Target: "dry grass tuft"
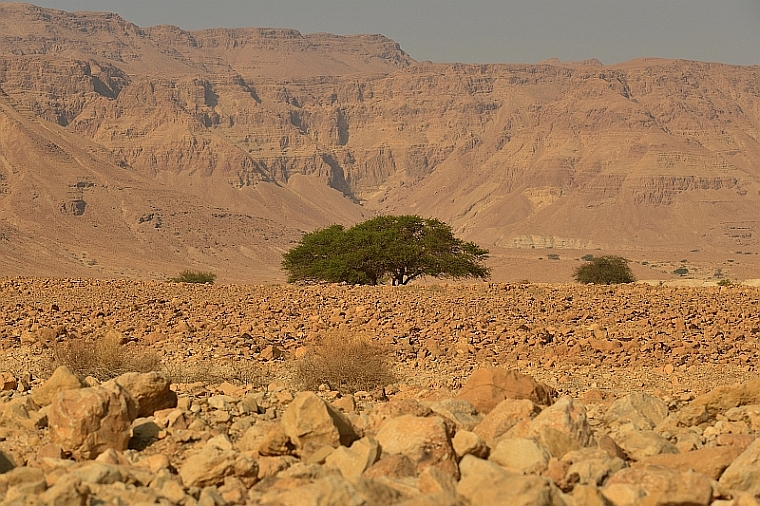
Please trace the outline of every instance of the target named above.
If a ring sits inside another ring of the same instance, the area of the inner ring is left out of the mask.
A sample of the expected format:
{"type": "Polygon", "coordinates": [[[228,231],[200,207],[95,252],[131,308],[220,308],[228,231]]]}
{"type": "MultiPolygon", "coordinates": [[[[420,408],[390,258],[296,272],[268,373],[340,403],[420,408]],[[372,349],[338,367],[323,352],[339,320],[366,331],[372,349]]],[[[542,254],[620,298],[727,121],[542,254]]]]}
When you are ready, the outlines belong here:
{"type": "Polygon", "coordinates": [[[392,354],[383,346],[364,336],[350,335],[344,332],[332,332],[322,337],[295,365],[294,378],[301,388],[316,390],[323,384],[329,385],[331,389],[347,394],[362,390],[372,390],[393,383],[395,379],[389,358],[392,354]]]}
{"type": "Polygon", "coordinates": [[[72,369],[76,374],[82,377],[92,376],[100,381],[106,381],[128,372],[147,372],[160,370],[161,366],[159,357],[151,350],[142,350],[133,344],[123,344],[117,335],[108,334],[94,338],[77,338],[54,344],[52,350],[54,368],[65,365],[72,369]]]}

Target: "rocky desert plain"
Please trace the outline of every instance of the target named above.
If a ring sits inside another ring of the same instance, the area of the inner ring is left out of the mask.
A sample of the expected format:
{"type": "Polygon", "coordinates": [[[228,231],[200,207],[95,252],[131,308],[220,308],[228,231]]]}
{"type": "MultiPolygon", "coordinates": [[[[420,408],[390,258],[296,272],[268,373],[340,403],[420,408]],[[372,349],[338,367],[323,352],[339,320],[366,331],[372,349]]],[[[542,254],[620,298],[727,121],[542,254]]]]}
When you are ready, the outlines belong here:
{"type": "Polygon", "coordinates": [[[0,3],[0,409],[0,505],[349,505],[756,506],[760,504],[760,286],[760,67],[644,58],[614,65],[548,60],[538,64],[478,65],[418,62],[383,35],[306,34],[281,28],[185,30],[172,26],[139,27],[115,14],[59,11],[18,3],[0,3]],[[450,223],[457,235],[491,249],[489,282],[461,283],[431,280],[402,287],[287,286],[279,261],[304,233],[334,223],[353,224],[381,213],[430,215],[450,223]],[[587,254],[624,254],[640,283],[588,287],[572,283],[572,272],[587,254]],[[217,273],[213,286],[166,282],[184,268],[217,273]],[[369,386],[363,388],[308,374],[316,362],[369,386]]]}

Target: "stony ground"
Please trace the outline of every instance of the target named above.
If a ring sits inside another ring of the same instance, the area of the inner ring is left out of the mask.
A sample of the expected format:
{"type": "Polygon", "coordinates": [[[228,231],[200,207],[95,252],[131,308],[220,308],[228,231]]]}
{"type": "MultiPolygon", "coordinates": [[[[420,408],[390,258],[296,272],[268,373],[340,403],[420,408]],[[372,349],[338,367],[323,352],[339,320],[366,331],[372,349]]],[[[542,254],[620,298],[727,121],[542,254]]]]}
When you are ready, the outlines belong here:
{"type": "Polygon", "coordinates": [[[121,281],[7,279],[0,283],[2,304],[0,434],[0,504],[606,504],[756,504],[760,488],[760,383],[757,378],[760,296],[759,288],[584,287],[575,285],[436,285],[399,288],[201,286],[121,281]],[[342,394],[327,383],[309,393],[298,383],[297,364],[326,336],[358,336],[384,347],[397,378],[380,388],[342,394]],[[119,357],[160,372],[141,374],[97,369],[87,379],[60,365],[67,360],[84,361],[75,344],[106,343],[119,357]]]}

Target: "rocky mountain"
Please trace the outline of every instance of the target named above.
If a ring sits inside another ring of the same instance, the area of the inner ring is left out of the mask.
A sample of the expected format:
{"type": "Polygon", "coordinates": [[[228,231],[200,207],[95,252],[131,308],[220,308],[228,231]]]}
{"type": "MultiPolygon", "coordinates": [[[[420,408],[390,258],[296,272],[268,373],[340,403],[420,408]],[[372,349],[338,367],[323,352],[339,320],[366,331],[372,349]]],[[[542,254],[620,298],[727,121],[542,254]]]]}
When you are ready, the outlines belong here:
{"type": "Polygon", "coordinates": [[[459,234],[493,249],[497,276],[513,254],[532,248],[617,251],[651,256],[696,251],[719,256],[737,251],[760,252],[760,68],[687,61],[641,59],[607,67],[594,60],[575,63],[550,60],[534,65],[478,65],[419,63],[382,35],[341,36],[262,28],[185,31],[172,26],[141,28],[111,13],[67,13],[13,2],[0,5],[0,235],[0,262],[7,273],[24,274],[159,277],[185,267],[214,269],[226,281],[280,280],[279,255],[305,231],[336,222],[352,223],[377,213],[413,213],[448,220],[459,234]]]}

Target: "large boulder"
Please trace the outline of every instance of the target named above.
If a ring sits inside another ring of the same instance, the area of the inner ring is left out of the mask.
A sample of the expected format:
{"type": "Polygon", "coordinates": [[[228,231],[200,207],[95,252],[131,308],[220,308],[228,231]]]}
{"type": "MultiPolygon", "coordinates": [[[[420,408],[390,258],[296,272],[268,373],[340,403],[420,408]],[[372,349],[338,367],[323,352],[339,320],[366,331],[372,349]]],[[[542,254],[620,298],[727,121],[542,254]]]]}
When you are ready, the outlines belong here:
{"type": "Polygon", "coordinates": [[[592,432],[587,419],[585,406],[566,395],[551,406],[546,408],[532,420],[524,420],[511,429],[508,435],[515,437],[525,437],[537,439],[555,458],[561,458],[565,453],[587,447],[591,441],[592,432]]]}
{"type": "Polygon", "coordinates": [[[385,421],[391,419],[404,415],[411,415],[419,417],[431,416],[433,412],[431,408],[421,403],[415,399],[393,399],[388,402],[378,403],[372,410],[369,415],[369,428],[376,431],[385,421]]]}
{"type": "Polygon", "coordinates": [[[746,492],[757,495],[760,494],[760,439],[756,439],[742,454],[738,456],[724,472],[720,478],[719,482],[723,487],[746,492]]]}
{"type": "Polygon", "coordinates": [[[342,445],[347,447],[358,438],[348,418],[312,392],[300,392],[285,411],[282,417],[282,425],[285,433],[295,445],[298,453],[304,458],[308,457],[322,446],[331,446],[335,448],[342,445]]]}
{"type": "Polygon", "coordinates": [[[339,470],[344,478],[349,479],[358,478],[366,470],[376,462],[380,453],[380,449],[377,441],[372,438],[365,437],[354,442],[350,448],[341,446],[327,456],[325,460],[325,465],[339,470]]]}
{"type": "Polygon", "coordinates": [[[197,487],[216,486],[224,484],[226,477],[234,477],[241,480],[248,487],[253,486],[258,480],[258,466],[255,460],[244,454],[239,453],[231,449],[231,445],[219,445],[211,439],[200,452],[188,458],[179,469],[179,475],[185,487],[197,487]]]}
{"type": "MultiPolygon", "coordinates": [[[[11,496],[15,491],[18,495],[22,495],[26,492],[32,495],[37,495],[46,489],[46,480],[44,471],[38,468],[26,466],[20,466],[0,475],[0,499],[6,500],[4,504],[13,504],[11,496]]],[[[25,501],[19,501],[15,504],[25,504],[25,501]]]]}
{"type": "Polygon", "coordinates": [[[361,506],[373,504],[397,504],[403,495],[396,490],[380,483],[360,478],[349,481],[334,475],[327,475],[302,486],[283,490],[273,490],[263,495],[257,504],[277,506],[330,506],[334,505],[349,506],[361,506]]]}
{"type": "Polygon", "coordinates": [[[131,372],[121,375],[113,380],[126,390],[132,396],[136,403],[137,407],[137,417],[144,417],[151,416],[156,411],[164,409],[173,408],[177,406],[177,396],[175,392],[170,389],[171,382],[169,378],[163,374],[157,372],[141,373],[131,372]]]}
{"type": "Polygon", "coordinates": [[[617,400],[609,407],[604,416],[604,420],[607,426],[611,428],[623,426],[637,430],[651,430],[664,421],[668,414],[668,406],[662,400],[644,393],[632,393],[622,398],[617,400]]]}
{"type": "Polygon", "coordinates": [[[547,506],[567,506],[560,491],[549,479],[539,476],[524,475],[510,472],[496,464],[467,455],[462,459],[460,466],[462,477],[457,486],[457,494],[471,505],[547,506]]]}
{"type": "Polygon", "coordinates": [[[477,413],[477,411],[473,405],[464,399],[445,399],[429,406],[435,413],[448,419],[455,423],[458,430],[461,429],[471,431],[480,423],[483,417],[477,413]]]}
{"type": "Polygon", "coordinates": [[[485,368],[474,371],[457,397],[468,401],[481,413],[488,413],[505,399],[527,399],[542,405],[550,405],[557,393],[549,386],[535,381],[531,376],[525,375],[513,370],[508,370],[501,368],[485,368]]]}
{"type": "Polygon", "coordinates": [[[676,505],[707,506],[712,500],[713,489],[711,480],[703,474],[691,472],[683,472],[675,470],[657,467],[624,469],[614,474],[608,481],[602,492],[606,499],[615,505],[656,506],[676,505]]]}
{"type": "Polygon", "coordinates": [[[508,438],[500,441],[499,443],[489,456],[489,460],[509,469],[513,469],[525,474],[540,474],[546,469],[551,456],[549,452],[539,443],[533,439],[519,438],[508,438]]]}
{"type": "Polygon", "coordinates": [[[433,466],[437,467],[451,476],[459,477],[455,451],[452,446],[450,430],[443,419],[435,416],[427,417],[418,417],[410,415],[404,415],[384,422],[377,434],[376,438],[381,448],[383,454],[402,454],[408,457],[414,464],[418,473],[428,467],[433,466]]]}
{"type": "Polygon", "coordinates": [[[78,460],[91,460],[107,449],[126,450],[131,434],[131,423],[136,419],[136,405],[128,392],[114,382],[102,386],[61,391],[54,397],[48,412],[48,423],[52,441],[71,454],[78,460]]]}
{"type": "Polygon", "coordinates": [[[760,379],[743,384],[727,385],[718,387],[705,394],[697,397],[689,404],[693,406],[704,406],[712,416],[722,413],[731,408],[747,405],[760,404],[760,379]]]}
{"type": "Polygon", "coordinates": [[[406,455],[400,454],[386,454],[362,474],[365,478],[374,479],[383,477],[393,479],[414,478],[416,475],[416,466],[406,455]]]}
{"type": "Polygon", "coordinates": [[[489,448],[485,442],[476,433],[465,430],[458,430],[452,439],[452,444],[456,454],[460,459],[465,455],[472,455],[481,458],[486,458],[489,453],[489,448]]]}
{"type": "Polygon", "coordinates": [[[16,390],[18,385],[18,381],[12,373],[5,371],[0,371],[0,391],[9,391],[16,390]]]}
{"type": "Polygon", "coordinates": [[[49,379],[44,382],[41,386],[32,390],[31,396],[33,401],[40,406],[46,406],[50,404],[54,396],[61,391],[83,388],[83,384],[77,375],[67,366],[60,366],[54,372],[49,379]]]}
{"type": "Polygon", "coordinates": [[[246,430],[242,437],[236,442],[237,449],[243,452],[254,452],[261,456],[266,456],[270,457],[292,455],[296,449],[290,439],[285,433],[284,429],[280,421],[258,421],[246,430]]]}
{"type": "Polygon", "coordinates": [[[2,404],[0,410],[0,426],[15,427],[23,429],[31,429],[35,427],[40,419],[40,414],[38,410],[38,405],[28,396],[15,397],[9,401],[2,404]]]}
{"type": "Polygon", "coordinates": [[[630,459],[635,461],[639,461],[651,456],[663,454],[675,454],[679,453],[677,447],[661,436],[653,431],[640,431],[632,430],[619,435],[616,441],[630,459]]]}
{"type": "Polygon", "coordinates": [[[605,450],[598,448],[584,448],[584,449],[567,453],[561,460],[566,466],[566,471],[560,483],[560,488],[574,488],[575,484],[597,486],[601,486],[613,475],[626,467],[625,461],[618,457],[610,457],[605,450]]]}
{"type": "MultiPolygon", "coordinates": [[[[718,480],[724,472],[742,453],[742,449],[731,446],[723,446],[725,447],[704,448],[683,453],[663,453],[644,458],[635,464],[636,467],[658,466],[683,471],[691,470],[704,474],[714,480],[718,480]]],[[[756,478],[760,479],[760,472],[756,478]]]]}
{"type": "Polygon", "coordinates": [[[498,438],[503,435],[518,423],[523,420],[529,420],[535,417],[541,411],[539,407],[530,400],[523,400],[507,399],[497,404],[492,411],[488,413],[478,425],[474,428],[474,432],[490,445],[495,446],[494,442],[498,438]]]}

